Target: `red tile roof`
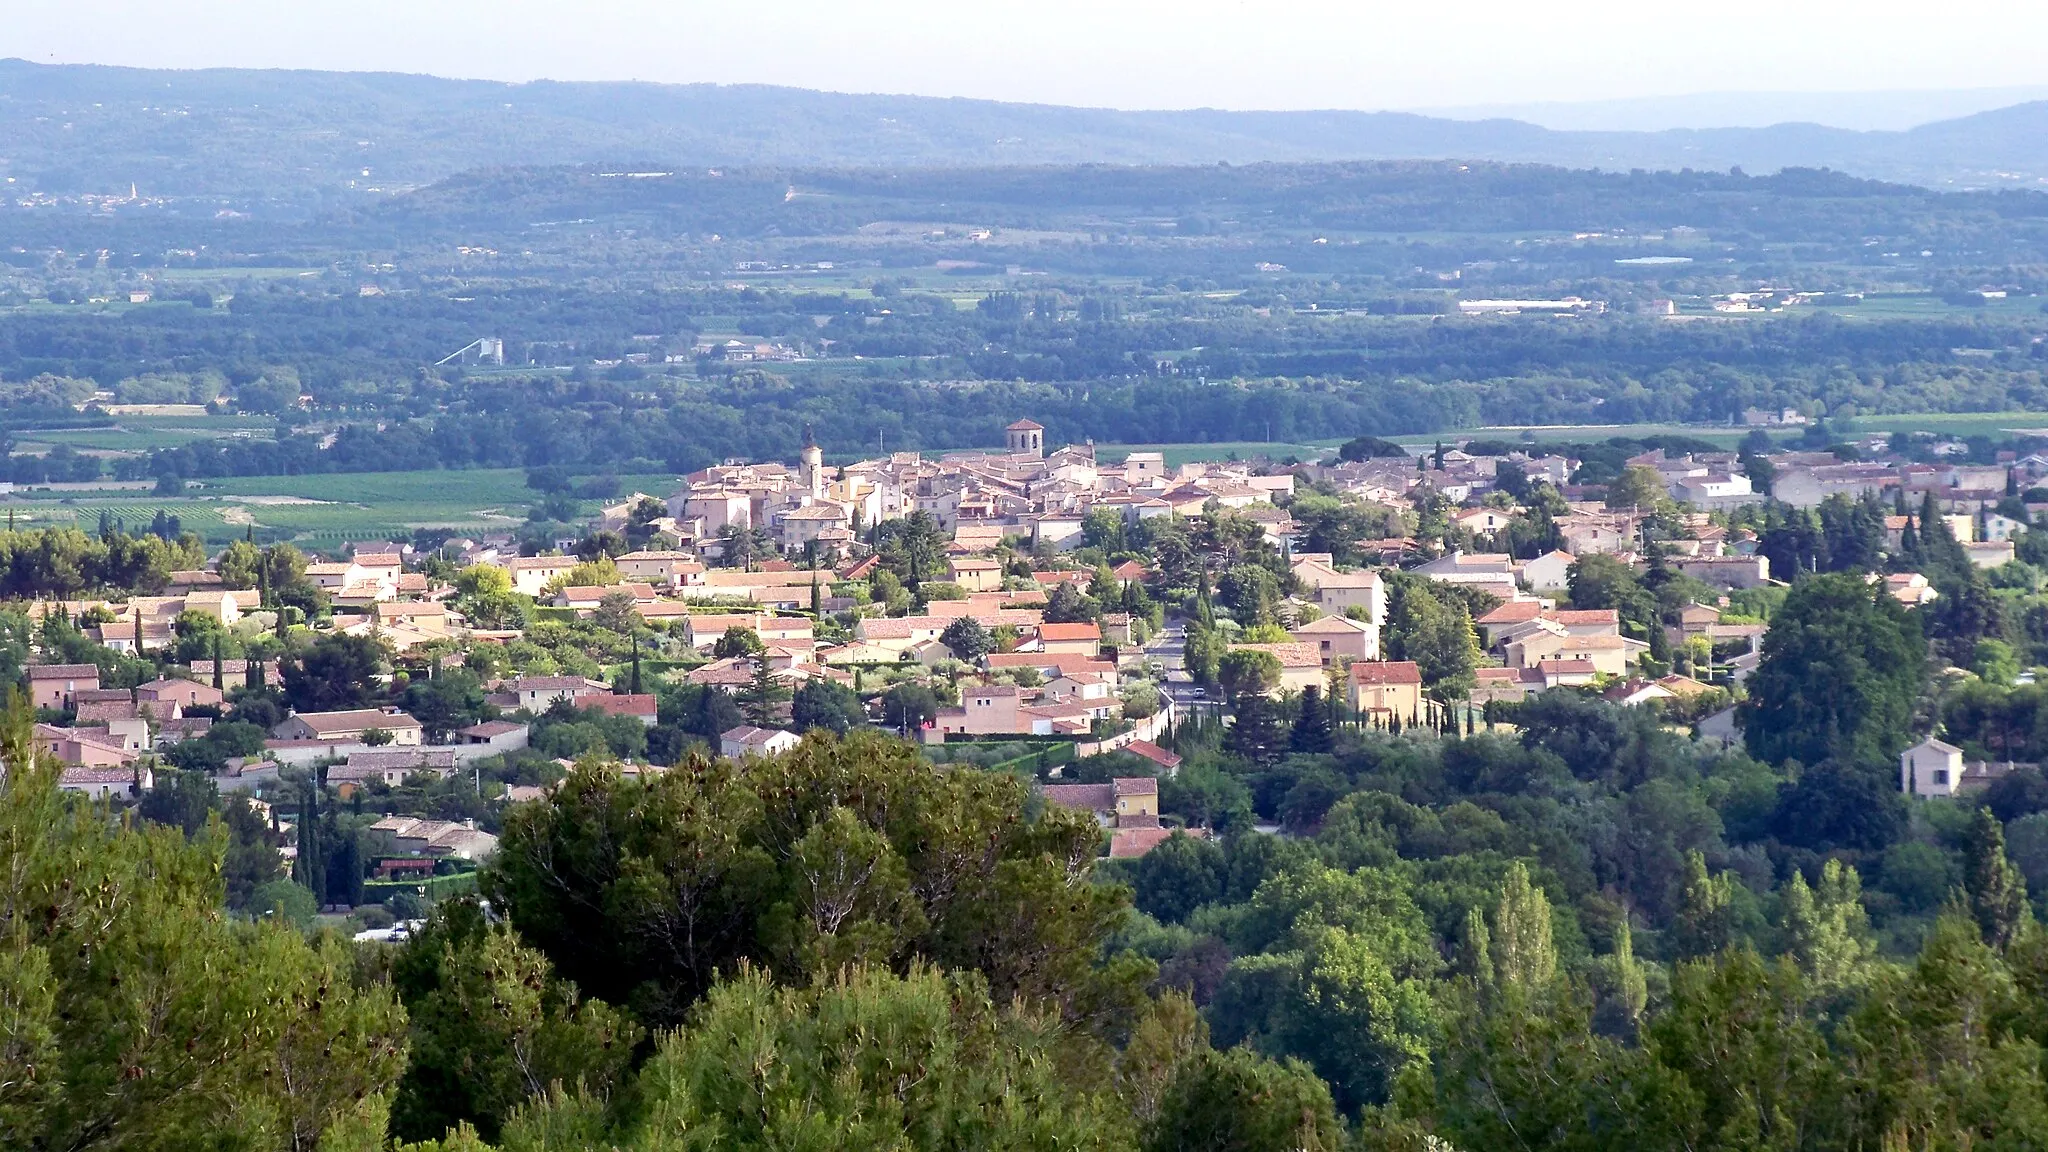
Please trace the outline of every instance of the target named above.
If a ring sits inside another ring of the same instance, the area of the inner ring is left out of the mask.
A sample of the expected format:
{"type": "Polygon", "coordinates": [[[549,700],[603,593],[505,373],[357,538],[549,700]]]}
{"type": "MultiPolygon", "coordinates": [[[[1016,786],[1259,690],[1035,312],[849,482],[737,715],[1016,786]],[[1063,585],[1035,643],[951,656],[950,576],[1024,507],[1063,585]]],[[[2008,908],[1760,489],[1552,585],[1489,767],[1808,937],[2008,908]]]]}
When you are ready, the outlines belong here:
{"type": "Polygon", "coordinates": [[[1363,685],[1420,685],[1422,681],[1417,663],[1410,661],[1390,661],[1376,662],[1360,661],[1350,665],[1350,678],[1353,683],[1363,685]]]}
{"type": "Polygon", "coordinates": [[[1536,618],[1542,614],[1542,604],[1538,600],[1505,602],[1479,617],[1474,623],[1485,626],[1525,622],[1536,618]]]}
{"type": "Polygon", "coordinates": [[[1199,838],[1206,838],[1206,831],[1164,827],[1134,827],[1117,829],[1112,832],[1109,856],[1113,859],[1129,859],[1141,857],[1176,834],[1184,834],[1199,838]]]}
{"type": "Polygon", "coordinates": [[[1170,771],[1178,768],[1182,761],[1182,757],[1148,741],[1135,740],[1124,746],[1123,750],[1155,763],[1170,771]]]}
{"type": "Polygon", "coordinates": [[[1572,625],[1609,624],[1619,625],[1618,609],[1596,609],[1594,610],[1553,610],[1545,615],[1560,624],[1572,625]]]}

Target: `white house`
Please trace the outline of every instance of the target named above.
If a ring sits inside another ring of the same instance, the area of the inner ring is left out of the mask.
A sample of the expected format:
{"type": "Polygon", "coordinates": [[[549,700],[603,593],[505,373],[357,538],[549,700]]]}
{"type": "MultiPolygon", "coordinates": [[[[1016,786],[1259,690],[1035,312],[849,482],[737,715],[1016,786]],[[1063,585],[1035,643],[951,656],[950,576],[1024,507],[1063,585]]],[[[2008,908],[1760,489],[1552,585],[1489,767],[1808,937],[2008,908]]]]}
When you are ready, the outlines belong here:
{"type": "Polygon", "coordinates": [[[1901,792],[1922,797],[1946,797],[1979,790],[2010,771],[2015,765],[1978,761],[1964,762],[1961,749],[1934,738],[1929,738],[1901,753],[1901,792]]]}
{"type": "Polygon", "coordinates": [[[722,733],[720,739],[720,755],[726,759],[739,760],[751,757],[767,758],[784,753],[794,748],[799,742],[799,737],[785,730],[740,726],[722,733]]]}
{"type": "Polygon", "coordinates": [[[1559,550],[1553,550],[1526,562],[1521,567],[1521,582],[1532,591],[1561,590],[1567,588],[1569,583],[1569,569],[1575,558],[1572,554],[1559,550]]]}

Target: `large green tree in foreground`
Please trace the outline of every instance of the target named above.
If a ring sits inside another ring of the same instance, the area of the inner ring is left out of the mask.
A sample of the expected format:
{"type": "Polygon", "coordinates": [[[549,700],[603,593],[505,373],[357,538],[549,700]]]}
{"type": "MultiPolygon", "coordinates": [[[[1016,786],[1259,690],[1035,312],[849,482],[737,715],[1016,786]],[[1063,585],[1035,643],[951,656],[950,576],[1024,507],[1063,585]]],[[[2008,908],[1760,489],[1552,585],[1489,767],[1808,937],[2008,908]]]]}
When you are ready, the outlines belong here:
{"type": "Polygon", "coordinates": [[[1068,1021],[1106,1027],[1129,1015],[1150,966],[1136,961],[1097,968],[1097,956],[1128,908],[1127,892],[1088,880],[1101,834],[1091,817],[1052,807],[1027,820],[1028,789],[1008,775],[938,770],[909,745],[869,732],[840,738],[816,730],[788,755],[745,765],[697,760],[642,783],[601,768],[572,772],[547,803],[514,810],[483,886],[522,936],[586,993],[629,1009],[649,1027],[673,1026],[719,977],[748,962],[794,984],[861,962],[901,969],[916,959],[982,974],[999,1003],[1015,998],[1050,1007],[1068,1021]]]}
{"type": "Polygon", "coordinates": [[[7,770],[0,784],[0,1146],[12,1149],[312,1149],[331,1128],[376,1127],[379,1098],[393,1086],[405,1064],[404,1014],[386,989],[357,986],[348,947],[327,937],[311,943],[287,926],[233,921],[225,911],[222,870],[227,835],[216,821],[195,839],[176,828],[112,820],[106,809],[63,794],[56,787],[58,768],[36,751],[28,712],[17,699],[0,734],[7,770]]]}

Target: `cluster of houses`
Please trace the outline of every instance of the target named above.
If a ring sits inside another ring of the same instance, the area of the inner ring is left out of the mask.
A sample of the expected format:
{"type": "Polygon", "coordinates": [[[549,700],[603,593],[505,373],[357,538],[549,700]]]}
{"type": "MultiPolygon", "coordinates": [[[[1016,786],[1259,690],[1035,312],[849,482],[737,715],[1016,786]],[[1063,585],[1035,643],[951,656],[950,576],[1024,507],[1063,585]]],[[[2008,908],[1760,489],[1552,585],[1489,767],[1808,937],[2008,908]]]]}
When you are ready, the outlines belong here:
{"type": "MultiPolygon", "coordinates": [[[[796,464],[733,462],[692,473],[666,498],[635,494],[601,512],[600,528],[651,528],[657,542],[614,558],[619,580],[606,587],[567,586],[575,556],[518,556],[509,538],[451,542],[463,562],[500,567],[514,592],[583,618],[624,606],[702,656],[687,682],[739,694],[763,672],[792,690],[814,680],[854,687],[876,666],[966,669],[921,738],[1068,738],[1093,751],[1126,748],[1171,772],[1174,757],[1152,742],[1174,719],[1175,700],[1137,723],[1124,720],[1124,691],[1146,662],[1133,619],[1113,613],[1087,623],[1047,620],[1045,607],[1063,585],[1090,586],[1096,571],[1058,559],[1083,544],[1085,523],[1107,510],[1125,525],[1228,508],[1253,521],[1288,562],[1297,594],[1285,607],[1286,640],[1243,645],[1269,654],[1280,672],[1275,691],[1332,688],[1359,717],[1409,723],[1431,709],[1417,665],[1383,658],[1389,585],[1381,570],[1310,551],[1283,500],[1305,481],[1389,508],[1444,504],[1460,548],[1399,537],[1359,543],[1419,577],[1489,592],[1499,605],[1474,621],[1492,661],[1478,672],[1472,703],[1513,700],[1551,688],[1597,686],[1622,704],[1686,697],[1706,689],[1690,677],[1637,675],[1649,643],[1623,633],[1618,612],[1562,607],[1573,563],[1599,553],[1641,567],[1646,509],[1616,508],[1573,480],[1578,461],[1533,450],[1492,457],[1456,448],[1415,456],[1308,464],[1278,472],[1233,462],[1167,465],[1160,452],[1136,452],[1110,463],[1086,443],[1047,451],[1042,426],[1023,419],[1008,427],[1002,453],[896,454],[831,468],[808,439],[796,464]],[[879,561],[859,543],[866,526],[925,512],[948,538],[933,575],[959,587],[960,599],[932,599],[911,616],[855,613],[850,631],[821,638],[814,614],[853,610],[831,587],[868,578],[879,561]],[[1559,548],[1524,560],[1497,545],[1531,514],[1496,490],[1506,465],[1563,493],[1567,511],[1551,518],[1559,548]],[[1005,637],[1002,649],[967,662],[944,638],[964,618],[1005,637]],[[762,655],[716,657],[713,650],[735,628],[759,638],[762,655]],[[1038,560],[1028,575],[993,558],[998,545],[1020,540],[1038,560]],[[728,551],[766,536],[782,554],[735,565],[728,551]]],[[[37,725],[38,744],[65,765],[64,787],[109,797],[148,789],[150,754],[208,731],[227,694],[248,683],[279,683],[277,663],[196,660],[178,675],[131,688],[102,688],[95,665],[34,665],[26,677],[36,706],[71,714],[71,723],[37,725]]],[[[325,764],[328,782],[345,792],[425,774],[443,776],[528,744],[528,726],[509,719],[478,724],[430,744],[419,721],[392,708],[294,714],[274,727],[261,754],[232,763],[222,787],[254,789],[285,765],[325,764]]],[[[2048,458],[2011,459],[1995,465],[1844,464],[1823,453],[1776,455],[1773,494],[1807,507],[1836,494],[1932,494],[1974,562],[1990,567],[2010,560],[2021,524],[1994,511],[2007,494],[2048,474],[2048,458]]],[[[1715,523],[1712,514],[1762,499],[1734,454],[1653,451],[1625,463],[1654,472],[1683,512],[1678,539],[1658,542],[1666,565],[1726,594],[1779,580],[1752,533],[1715,523]]],[[[487,642],[518,637],[464,620],[448,588],[405,568],[405,546],[376,544],[306,570],[338,610],[330,625],[342,633],[377,636],[400,652],[437,641],[487,642]]],[[[117,652],[156,653],[175,643],[174,622],[196,612],[231,626],[262,610],[258,591],[227,588],[216,571],[177,572],[163,595],[36,605],[89,623],[92,638],[117,652]]],[[[515,676],[489,687],[503,713],[541,713],[558,700],[655,725],[656,698],[575,676],[515,676]]],[[[1161,838],[1155,798],[1131,780],[1046,793],[1102,816],[1118,854],[1138,854],[1161,838]]],[[[1726,601],[1690,605],[1665,637],[1675,648],[1703,640],[1737,682],[1754,667],[1765,626],[1727,615],[1726,601]]],[[[395,842],[462,858],[489,853],[488,833],[427,823],[389,828],[395,842]]],[[[723,733],[719,751],[733,759],[779,755],[797,742],[792,732],[748,725],[723,733]]],[[[1967,786],[1968,768],[1909,767],[1908,790],[1967,786]]],[[[1883,576],[1885,591],[1911,607],[1936,597],[1924,576],[1883,576]]],[[[1124,585],[1148,578],[1145,565],[1130,560],[1109,574],[1124,585]]],[[[1888,523],[1895,546],[1907,520],[1888,523]]]]}

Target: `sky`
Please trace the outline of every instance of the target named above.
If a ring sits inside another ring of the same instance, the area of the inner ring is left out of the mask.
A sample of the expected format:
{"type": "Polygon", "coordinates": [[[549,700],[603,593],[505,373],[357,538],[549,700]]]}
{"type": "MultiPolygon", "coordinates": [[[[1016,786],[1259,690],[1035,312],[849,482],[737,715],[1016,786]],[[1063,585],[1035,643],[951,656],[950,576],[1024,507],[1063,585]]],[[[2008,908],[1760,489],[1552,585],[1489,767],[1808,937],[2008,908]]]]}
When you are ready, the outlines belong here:
{"type": "Polygon", "coordinates": [[[1710,92],[1819,92],[2048,86],[2048,3],[2037,0],[1791,0],[1763,6],[1678,5],[1640,0],[1454,0],[754,0],[122,0],[6,0],[0,54],[37,61],[187,68],[215,66],[401,71],[474,78],[764,83],[849,92],[885,92],[1123,108],[1374,109],[1597,100],[1710,92]]]}

